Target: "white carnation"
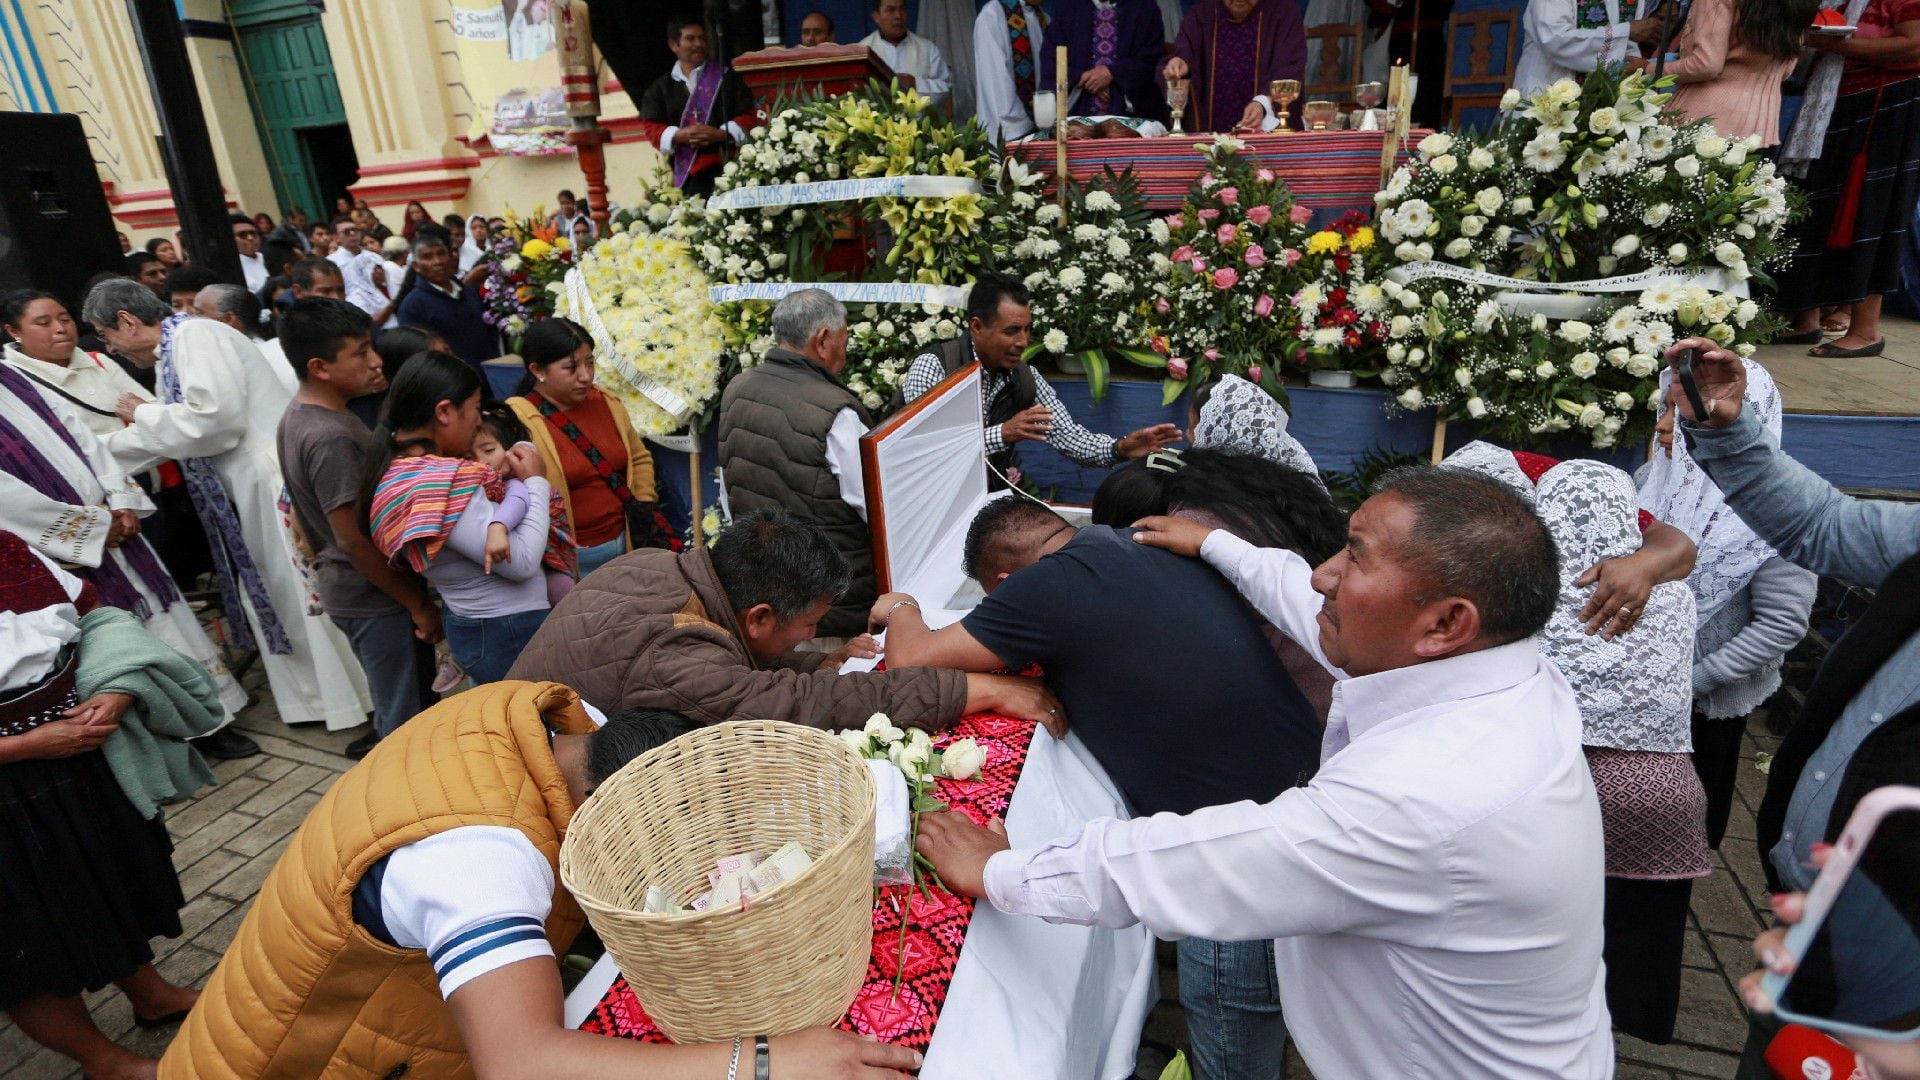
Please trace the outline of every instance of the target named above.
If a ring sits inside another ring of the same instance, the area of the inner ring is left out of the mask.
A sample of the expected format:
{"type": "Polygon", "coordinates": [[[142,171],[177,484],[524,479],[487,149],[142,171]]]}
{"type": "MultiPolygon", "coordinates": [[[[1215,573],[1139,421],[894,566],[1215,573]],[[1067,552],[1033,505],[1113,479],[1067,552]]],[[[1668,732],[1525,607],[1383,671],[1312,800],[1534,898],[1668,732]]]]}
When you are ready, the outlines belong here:
{"type": "Polygon", "coordinates": [[[1115,200],[1113,196],[1104,190],[1096,189],[1088,193],[1084,201],[1087,209],[1098,212],[1114,212],[1120,209],[1119,203],[1115,200]]]}
{"type": "Polygon", "coordinates": [[[1069,265],[1060,270],[1058,276],[1062,285],[1070,289],[1079,289],[1084,285],[1086,280],[1085,273],[1080,267],[1069,265]]]}

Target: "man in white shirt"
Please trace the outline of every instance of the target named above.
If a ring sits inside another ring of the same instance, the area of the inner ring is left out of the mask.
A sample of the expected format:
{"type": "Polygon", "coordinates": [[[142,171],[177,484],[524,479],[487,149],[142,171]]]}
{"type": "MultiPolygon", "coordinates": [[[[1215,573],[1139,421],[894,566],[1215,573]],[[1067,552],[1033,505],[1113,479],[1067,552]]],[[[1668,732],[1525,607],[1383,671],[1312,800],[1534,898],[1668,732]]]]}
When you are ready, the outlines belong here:
{"type": "Polygon", "coordinates": [[[384,281],[386,272],[384,261],[378,254],[364,247],[364,232],[351,217],[340,217],[333,222],[337,247],[326,257],[340,268],[346,287],[346,299],[369,314],[377,326],[392,314],[393,302],[387,298],[384,281]]]}
{"type": "Polygon", "coordinates": [[[993,0],[980,9],[974,24],[976,116],[988,134],[1009,142],[1036,131],[1032,108],[1033,93],[1049,88],[1038,85],[1039,59],[1044,43],[1044,14],[1024,0],[993,0]]]}
{"type": "Polygon", "coordinates": [[[878,0],[872,5],[871,14],[877,29],[861,41],[895,72],[903,86],[911,87],[930,100],[935,108],[944,107],[951,98],[952,76],[940,51],[932,42],[908,30],[908,12],[905,0],[878,0]]]}
{"type": "Polygon", "coordinates": [[[247,289],[257,294],[265,285],[269,275],[264,259],[261,254],[262,238],[256,226],[245,214],[234,212],[229,215],[247,289]]]}
{"type": "Polygon", "coordinates": [[[840,382],[849,338],[845,305],[822,289],[802,289],[780,299],[771,316],[777,345],[760,364],[736,377],[724,392],[719,413],[720,452],[732,511],[738,516],[763,509],[784,509],[818,524],[849,562],[852,584],[819,624],[822,636],[847,637],[862,634],[875,591],[859,441],[871,425],[871,414],[856,392],[840,382]]]}
{"type": "Polygon", "coordinates": [[[1614,1068],[1602,964],[1603,849],[1599,809],[1581,746],[1581,722],[1571,688],[1530,639],[1550,618],[1557,592],[1557,552],[1530,505],[1495,481],[1451,470],[1415,469],[1393,474],[1350,521],[1348,547],[1316,569],[1284,549],[1263,549],[1183,518],[1146,518],[1135,539],[1204,559],[1227,576],[1256,609],[1339,677],[1315,779],[1264,804],[1247,802],[1127,821],[1103,820],[1041,849],[1009,850],[1003,830],[981,829],[954,814],[923,817],[920,844],[949,886],[1012,913],[1115,927],[1141,923],[1163,938],[1276,938],[1276,966],[1288,1025],[1308,1066],[1321,1077],[1607,1078],[1614,1068]]]}
{"type": "Polygon", "coordinates": [[[1514,86],[1524,97],[1563,78],[1571,78],[1633,58],[1653,59],[1662,37],[1664,17],[1659,11],[1661,0],[1530,0],[1523,15],[1524,46],[1515,68],[1514,86]]]}

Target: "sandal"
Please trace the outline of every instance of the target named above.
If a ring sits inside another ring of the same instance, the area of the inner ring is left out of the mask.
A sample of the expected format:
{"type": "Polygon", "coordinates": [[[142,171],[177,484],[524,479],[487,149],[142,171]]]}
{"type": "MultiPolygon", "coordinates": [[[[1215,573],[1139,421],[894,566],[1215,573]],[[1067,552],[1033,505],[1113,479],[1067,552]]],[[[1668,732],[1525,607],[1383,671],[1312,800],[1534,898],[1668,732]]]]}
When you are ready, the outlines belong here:
{"type": "Polygon", "coordinates": [[[1803,332],[1786,331],[1772,338],[1769,344],[1782,345],[1812,345],[1820,343],[1823,339],[1824,331],[1817,327],[1813,329],[1803,332]]]}
{"type": "Polygon", "coordinates": [[[1808,351],[1808,355],[1820,358],[1854,358],[1878,356],[1882,354],[1886,343],[1884,337],[1868,345],[1856,348],[1840,348],[1832,342],[1816,346],[1808,351]]]}

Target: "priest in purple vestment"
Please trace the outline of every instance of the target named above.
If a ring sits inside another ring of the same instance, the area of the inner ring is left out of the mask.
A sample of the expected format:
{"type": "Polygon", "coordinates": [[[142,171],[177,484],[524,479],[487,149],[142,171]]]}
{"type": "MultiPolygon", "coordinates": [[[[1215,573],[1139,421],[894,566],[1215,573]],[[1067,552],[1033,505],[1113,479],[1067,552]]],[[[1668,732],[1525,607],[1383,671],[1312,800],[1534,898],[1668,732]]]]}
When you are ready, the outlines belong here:
{"type": "Polygon", "coordinates": [[[1168,116],[1163,93],[1154,76],[1165,51],[1161,16],[1155,0],[1056,0],[1053,19],[1047,26],[1040,67],[1042,89],[1056,86],[1055,46],[1064,45],[1068,48],[1068,81],[1072,103],[1067,113],[1073,116],[1117,115],[1164,122],[1168,116]]]}
{"type": "Polygon", "coordinates": [[[1161,63],[1160,80],[1183,77],[1191,79],[1191,130],[1203,132],[1223,132],[1242,127],[1255,130],[1270,116],[1269,82],[1278,79],[1303,79],[1307,44],[1300,6],[1295,0],[1200,0],[1184,18],[1172,54],[1161,63]]]}

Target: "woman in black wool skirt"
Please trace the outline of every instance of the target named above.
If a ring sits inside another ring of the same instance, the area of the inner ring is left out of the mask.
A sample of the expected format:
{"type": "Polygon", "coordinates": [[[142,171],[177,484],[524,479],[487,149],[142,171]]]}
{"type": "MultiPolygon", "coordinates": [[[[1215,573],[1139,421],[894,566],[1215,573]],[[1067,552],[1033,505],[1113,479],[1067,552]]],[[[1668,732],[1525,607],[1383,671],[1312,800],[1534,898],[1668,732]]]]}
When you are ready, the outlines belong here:
{"type": "Polygon", "coordinates": [[[162,818],[144,819],[118,786],[100,748],[133,701],[129,695],[103,692],[80,703],[74,690],[80,611],[94,606],[92,588],[51,565],[11,533],[0,532],[0,869],[0,1008],[29,1038],[74,1059],[91,1079],[155,1077],[158,1063],[113,1043],[95,1026],[80,995],[115,983],[129,996],[137,1025],[145,1028],[177,1023],[195,1002],[198,992],[171,985],[154,970],[149,939],[181,934],[178,910],[184,903],[162,818]]]}

